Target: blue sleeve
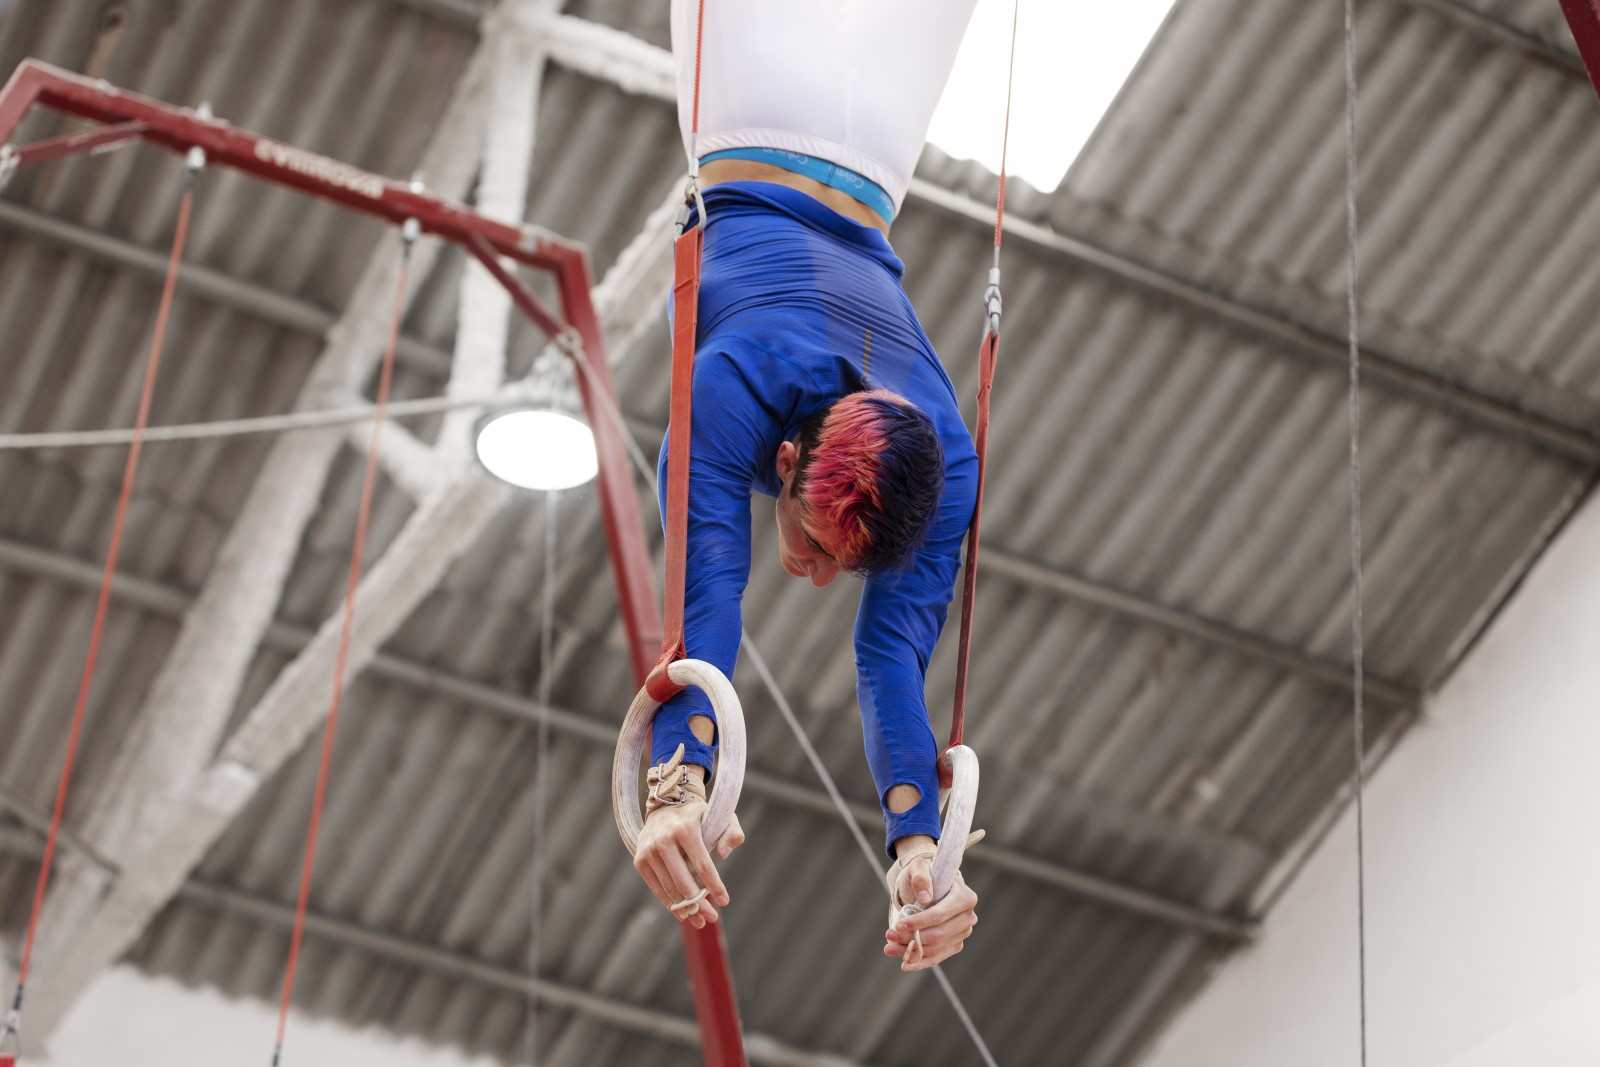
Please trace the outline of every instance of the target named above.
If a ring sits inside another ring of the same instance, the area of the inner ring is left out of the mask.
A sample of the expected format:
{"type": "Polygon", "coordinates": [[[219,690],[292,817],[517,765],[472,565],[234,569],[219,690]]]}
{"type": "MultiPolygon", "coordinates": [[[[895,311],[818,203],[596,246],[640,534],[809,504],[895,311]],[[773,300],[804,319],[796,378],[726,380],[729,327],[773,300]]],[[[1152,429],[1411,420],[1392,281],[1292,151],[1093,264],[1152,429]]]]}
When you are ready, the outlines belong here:
{"type": "Polygon", "coordinates": [[[907,571],[867,579],[857,617],[855,633],[859,701],[867,757],[884,813],[887,849],[892,859],[894,841],[917,833],[940,837],[937,764],[939,750],[932,732],[925,699],[925,678],[929,660],[940,636],[961,564],[961,546],[971,519],[976,493],[976,461],[970,440],[944,441],[948,465],[941,505],[928,539],[907,571]],[[899,784],[911,784],[922,792],[918,804],[902,814],[889,812],[887,791],[899,784]]]}
{"type": "MultiPolygon", "coordinates": [[[[704,345],[697,354],[694,374],[685,599],[685,640],[687,656],[711,663],[731,679],[734,673],[742,625],[741,604],[750,569],[750,498],[762,465],[774,463],[784,427],[805,413],[804,404],[820,402],[810,376],[783,357],[736,338],[723,337],[704,345]]],[[[685,761],[711,769],[715,744],[702,744],[688,728],[688,718],[699,713],[715,720],[707,697],[692,686],[662,706],[653,723],[651,752],[654,763],[670,758],[680,743],[685,746],[685,761]]],[[[658,501],[665,515],[669,430],[658,460],[658,501]]]]}

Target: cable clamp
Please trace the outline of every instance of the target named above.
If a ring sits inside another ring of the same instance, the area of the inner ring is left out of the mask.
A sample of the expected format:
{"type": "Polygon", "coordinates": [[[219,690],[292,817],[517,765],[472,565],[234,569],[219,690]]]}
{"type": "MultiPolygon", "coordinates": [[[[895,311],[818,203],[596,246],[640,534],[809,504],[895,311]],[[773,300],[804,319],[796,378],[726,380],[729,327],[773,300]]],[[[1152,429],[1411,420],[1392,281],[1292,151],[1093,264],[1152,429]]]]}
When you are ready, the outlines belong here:
{"type": "Polygon", "coordinates": [[[985,291],[984,298],[987,320],[987,331],[995,336],[999,335],[1002,312],[1001,275],[999,267],[993,267],[990,272],[988,285],[985,291]]]}
{"type": "MultiPolygon", "coordinates": [[[[199,175],[207,167],[207,155],[204,149],[198,146],[192,146],[187,153],[186,166],[188,174],[191,179],[199,175]]],[[[200,120],[209,122],[214,118],[210,102],[202,102],[196,110],[196,115],[200,120]]]]}
{"type": "Polygon", "coordinates": [[[0,1056],[6,1056],[20,1058],[22,1050],[21,1046],[20,1013],[18,1009],[14,1007],[6,1015],[4,1023],[0,1025],[0,1056]]]}
{"type": "Polygon", "coordinates": [[[10,144],[0,145],[0,190],[4,189],[19,166],[20,156],[16,149],[10,144]]]}
{"type": "Polygon", "coordinates": [[[683,202],[675,219],[677,236],[681,236],[689,227],[690,218],[697,216],[703,222],[705,218],[705,206],[699,184],[697,172],[691,172],[686,181],[683,202]]]}
{"type": "Polygon", "coordinates": [[[553,344],[563,352],[574,359],[579,359],[585,354],[583,339],[575,327],[567,326],[553,338],[553,344]]]}

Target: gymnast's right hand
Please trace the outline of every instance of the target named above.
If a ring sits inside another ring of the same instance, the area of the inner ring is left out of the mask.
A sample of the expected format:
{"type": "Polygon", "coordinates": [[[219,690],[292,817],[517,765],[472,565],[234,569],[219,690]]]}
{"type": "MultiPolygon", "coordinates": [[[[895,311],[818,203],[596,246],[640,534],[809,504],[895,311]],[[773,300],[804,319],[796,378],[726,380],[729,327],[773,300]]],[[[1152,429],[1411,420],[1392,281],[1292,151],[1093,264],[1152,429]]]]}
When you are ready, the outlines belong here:
{"type": "MultiPolygon", "coordinates": [[[[683,785],[681,801],[651,805],[638,841],[633,864],[657,899],[679,919],[699,928],[718,920],[718,907],[726,907],[730,899],[702,837],[702,820],[708,808],[703,798],[703,768],[691,765],[682,767],[683,785]]],[[[735,815],[717,844],[718,855],[726,859],[746,838],[735,815]]],[[[674,791],[655,789],[655,794],[672,798],[674,791]]]]}

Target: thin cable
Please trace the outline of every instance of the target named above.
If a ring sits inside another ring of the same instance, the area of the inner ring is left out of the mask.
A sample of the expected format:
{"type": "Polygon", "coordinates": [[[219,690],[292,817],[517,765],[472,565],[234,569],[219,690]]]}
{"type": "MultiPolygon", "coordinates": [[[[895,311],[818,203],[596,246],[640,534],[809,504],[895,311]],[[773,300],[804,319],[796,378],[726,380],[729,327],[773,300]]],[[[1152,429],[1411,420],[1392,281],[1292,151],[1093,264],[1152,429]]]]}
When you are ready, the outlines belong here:
{"type": "Polygon", "coordinates": [[[1355,769],[1354,780],[1357,856],[1358,971],[1360,1026],[1360,1064],[1367,1065],[1367,1020],[1364,825],[1364,609],[1360,442],[1361,426],[1359,316],[1358,312],[1357,117],[1356,41],[1354,19],[1355,0],[1344,0],[1345,132],[1346,140],[1347,303],[1349,362],[1349,449],[1350,559],[1353,600],[1351,642],[1353,681],[1353,736],[1355,769]]]}
{"type": "MultiPolygon", "coordinates": [[[[850,810],[847,803],[756,645],[747,630],[741,629],[741,641],[746,654],[778,707],[781,714],[847,825],[861,850],[875,879],[881,880],[880,860],[850,810]]],[[[987,1067],[997,1067],[997,1063],[960,998],[938,964],[932,970],[987,1067]]],[[[884,884],[892,906],[895,902],[893,891],[884,884]]]]}
{"type": "Polygon", "coordinates": [[[995,266],[998,267],[998,260],[1003,234],[1003,223],[1007,175],[1007,161],[1009,141],[1009,127],[1011,115],[1014,81],[1015,55],[1019,15],[1020,0],[1014,0],[1012,34],[1008,64],[1008,79],[1000,165],[994,246],[995,250],[995,266]]]}
{"type": "MultiPolygon", "coordinates": [[[[375,413],[375,405],[363,404],[349,407],[226,420],[218,420],[145,428],[140,435],[144,444],[283,433],[370,423],[375,413]]],[[[96,447],[131,443],[136,430],[120,428],[99,430],[0,434],[0,451],[96,447]]],[[[392,402],[385,415],[389,420],[435,414],[465,409],[516,405],[522,398],[515,389],[502,389],[492,393],[457,398],[434,397],[392,402]]]]}
{"type": "Polygon", "coordinates": [[[35,941],[49,882],[94,675],[131,496],[143,442],[142,433],[147,422],[174,299],[176,284],[192,211],[198,170],[192,167],[186,175],[165,282],[153,332],[136,418],[118,497],[110,541],[61,772],[18,971],[17,985],[6,1030],[14,1034],[18,1023],[35,941]]]}
{"type": "Polygon", "coordinates": [[[317,844],[346,673],[347,660],[371,507],[377,478],[380,436],[385,416],[404,311],[414,232],[409,223],[405,231],[388,343],[381,368],[370,441],[345,596],[342,626],[334,673],[332,691],[314,792],[288,960],[280,1001],[276,1041],[271,1063],[276,1067],[280,1062],[305,924],[314,869],[317,844]]]}
{"type": "MultiPolygon", "coordinates": [[[[533,780],[534,805],[533,822],[534,846],[530,866],[530,943],[528,963],[530,981],[528,994],[525,1054],[530,1067],[537,1066],[537,983],[539,978],[541,945],[541,924],[547,813],[546,775],[549,740],[549,719],[541,715],[536,728],[533,780]]],[[[544,569],[541,592],[538,701],[543,708],[552,706],[554,593],[558,574],[556,549],[558,492],[544,493],[545,528],[544,533],[544,569]]]]}

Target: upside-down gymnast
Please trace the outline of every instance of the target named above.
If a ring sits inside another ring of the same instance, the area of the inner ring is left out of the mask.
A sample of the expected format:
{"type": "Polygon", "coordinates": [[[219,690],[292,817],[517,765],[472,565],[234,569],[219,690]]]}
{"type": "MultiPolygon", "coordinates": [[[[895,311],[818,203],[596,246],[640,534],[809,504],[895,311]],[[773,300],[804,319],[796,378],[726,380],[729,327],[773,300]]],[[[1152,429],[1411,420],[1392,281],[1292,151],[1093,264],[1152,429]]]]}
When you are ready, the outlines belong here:
{"type": "MultiPolygon", "coordinates": [[[[704,16],[698,148],[706,217],[693,394],[685,620],[686,652],[732,675],[741,634],[741,602],[750,570],[751,492],[775,497],[779,561],[790,574],[824,587],[844,571],[864,578],[854,635],[864,746],[882,806],[896,900],[927,908],[886,929],[884,951],[906,970],[923,970],[962,950],[976,920],[977,895],[960,880],[944,901],[933,902],[930,862],[940,830],[936,746],[924,699],[925,672],[947,614],[975,501],[977,462],[953,387],[900,284],[904,268],[887,239],[976,0],[707,0],[704,16]],[[906,949],[920,930],[921,959],[906,949]]],[[[634,863],[657,899],[698,928],[730,900],[700,834],[706,775],[713,762],[715,727],[705,694],[690,687],[662,707],[653,723],[651,796],[634,863]],[[683,912],[704,886],[709,898],[683,912]]],[[[697,0],[673,0],[672,27],[678,70],[680,123],[688,146],[696,49],[697,0]]],[[[724,858],[745,839],[736,819],[715,847],[724,858]]],[[[667,445],[662,445],[659,474],[665,511],[667,445]]]]}

